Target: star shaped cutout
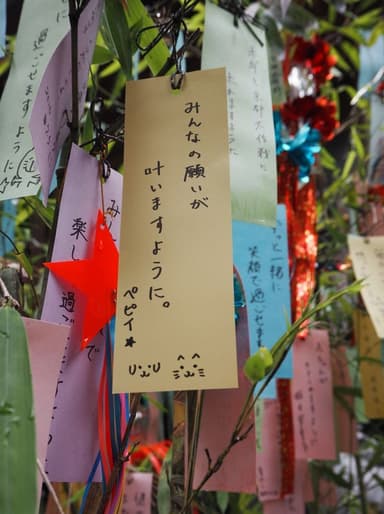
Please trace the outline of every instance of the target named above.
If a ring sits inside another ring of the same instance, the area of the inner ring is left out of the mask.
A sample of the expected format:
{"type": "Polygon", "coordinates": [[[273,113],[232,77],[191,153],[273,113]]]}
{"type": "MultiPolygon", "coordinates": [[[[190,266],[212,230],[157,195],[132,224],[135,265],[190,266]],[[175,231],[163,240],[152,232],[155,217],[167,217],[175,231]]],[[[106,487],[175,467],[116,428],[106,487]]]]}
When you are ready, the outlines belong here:
{"type": "Polygon", "coordinates": [[[115,314],[116,308],[116,298],[118,267],[118,251],[108,228],[105,224],[103,213],[99,210],[97,219],[94,245],[90,259],[43,263],[55,276],[70,285],[86,297],[86,303],[82,331],[82,348],[84,349],[88,344],[115,314]]]}

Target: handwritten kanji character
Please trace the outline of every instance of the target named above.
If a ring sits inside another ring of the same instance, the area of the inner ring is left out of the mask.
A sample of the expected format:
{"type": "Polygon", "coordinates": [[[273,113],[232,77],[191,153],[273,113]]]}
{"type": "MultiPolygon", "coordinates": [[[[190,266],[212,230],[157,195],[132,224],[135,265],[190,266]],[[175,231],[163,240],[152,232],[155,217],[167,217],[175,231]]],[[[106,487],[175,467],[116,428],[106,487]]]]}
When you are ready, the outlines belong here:
{"type": "Polygon", "coordinates": [[[190,179],[195,178],[201,178],[199,177],[205,178],[205,167],[200,164],[195,164],[197,165],[190,165],[185,167],[184,183],[189,177],[190,179]]]}
{"type": "Polygon", "coordinates": [[[146,176],[147,175],[151,175],[154,172],[156,172],[158,176],[160,176],[160,172],[161,168],[164,168],[164,165],[161,165],[159,160],[158,159],[156,166],[152,168],[145,168],[144,172],[146,176]]]}
{"type": "Polygon", "coordinates": [[[249,247],[248,249],[249,253],[250,251],[251,257],[257,257],[259,256],[258,247],[256,246],[252,246],[254,247],[249,247]]]}
{"type": "Polygon", "coordinates": [[[251,273],[259,273],[261,268],[261,265],[259,261],[258,261],[253,260],[249,262],[248,267],[248,274],[251,273]]]}
{"type": "Polygon", "coordinates": [[[251,295],[251,303],[253,303],[258,302],[256,303],[264,302],[265,296],[264,292],[261,288],[257,288],[251,295]]]}
{"type": "Polygon", "coordinates": [[[259,158],[263,159],[267,159],[269,157],[269,153],[268,149],[267,149],[263,147],[259,147],[257,151],[257,154],[259,158]]]}
{"type": "Polygon", "coordinates": [[[70,291],[66,292],[62,292],[62,302],[59,306],[59,307],[63,308],[68,312],[72,313],[74,312],[75,304],[75,296],[74,292],[70,291]]]}
{"type": "Polygon", "coordinates": [[[88,240],[87,239],[85,235],[87,229],[86,224],[87,226],[87,222],[85,221],[80,217],[73,219],[72,228],[73,232],[69,235],[75,237],[77,241],[81,236],[86,242],[88,240]]]}

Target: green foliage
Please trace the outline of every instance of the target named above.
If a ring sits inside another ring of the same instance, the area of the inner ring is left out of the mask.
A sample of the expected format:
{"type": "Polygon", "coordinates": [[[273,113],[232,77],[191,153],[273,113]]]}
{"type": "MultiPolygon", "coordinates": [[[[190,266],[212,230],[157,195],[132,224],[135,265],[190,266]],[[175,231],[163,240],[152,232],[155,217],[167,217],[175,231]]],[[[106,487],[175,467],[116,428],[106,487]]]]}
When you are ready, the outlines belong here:
{"type": "Polygon", "coordinates": [[[0,310],[0,456],[0,513],[5,514],[35,514],[37,497],[36,468],[35,427],[33,410],[32,387],[27,342],[23,322],[18,312],[12,307],[5,305],[0,310]]]}

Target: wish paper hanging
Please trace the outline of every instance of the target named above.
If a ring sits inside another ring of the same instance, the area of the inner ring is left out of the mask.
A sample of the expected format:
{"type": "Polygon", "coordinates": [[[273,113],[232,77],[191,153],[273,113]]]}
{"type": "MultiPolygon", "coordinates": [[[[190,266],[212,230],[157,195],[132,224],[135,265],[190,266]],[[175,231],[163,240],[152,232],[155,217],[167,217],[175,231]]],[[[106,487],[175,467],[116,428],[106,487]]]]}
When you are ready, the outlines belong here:
{"type": "MultiPolygon", "coordinates": [[[[251,355],[257,351],[260,346],[271,348],[287,329],[287,324],[290,319],[290,286],[288,266],[288,251],[286,211],[284,205],[279,205],[277,211],[277,219],[276,228],[267,227],[256,224],[237,221],[233,221],[233,260],[243,283],[248,313],[248,319],[251,355]]],[[[290,351],[276,373],[276,378],[292,378],[292,357],[290,351]]],[[[263,397],[276,397],[275,384],[272,380],[263,392],[263,397]]]]}
{"type": "Polygon", "coordinates": [[[294,343],[293,348],[294,376],[292,382],[291,395],[294,425],[295,451],[296,459],[307,459],[334,460],[336,456],[333,390],[329,336],[326,330],[311,329],[305,339],[297,338],[294,343]]]}
{"type": "Polygon", "coordinates": [[[348,235],[348,245],[355,275],[357,279],[364,279],[363,286],[361,292],[366,308],[372,320],[377,335],[380,339],[384,339],[384,298],[383,294],[384,280],[383,270],[384,262],[384,236],[361,237],[354,235],[348,235]]]}
{"type": "Polygon", "coordinates": [[[25,0],[18,30],[16,46],[8,79],[1,99],[0,108],[0,167],[1,174],[0,189],[0,200],[8,199],[37,194],[40,183],[40,178],[36,163],[31,136],[28,127],[32,107],[40,81],[49,60],[57,45],[69,29],[68,12],[68,6],[61,0],[25,0]],[[44,13],[40,17],[37,13],[44,13]]]}
{"type": "Polygon", "coordinates": [[[262,29],[252,26],[252,30],[257,36],[258,40],[240,18],[236,27],[234,23],[234,16],[210,2],[206,2],[206,11],[202,63],[202,69],[226,66],[227,74],[227,94],[232,203],[232,214],[234,219],[253,222],[273,226],[276,220],[277,184],[276,158],[268,57],[265,35],[262,29]]]}
{"type": "Polygon", "coordinates": [[[384,418],[384,405],[383,401],[384,389],[384,375],[382,342],[376,334],[372,321],[368,314],[357,309],[354,313],[354,322],[355,336],[358,342],[359,356],[359,365],[361,384],[364,402],[364,407],[365,415],[370,419],[380,419],[384,418]]]}
{"type": "MultiPolygon", "coordinates": [[[[68,340],[70,326],[55,324],[29,318],[24,318],[23,320],[27,336],[33,388],[35,421],[36,425],[36,443],[37,457],[44,466],[49,436],[52,412],[60,369],[60,367],[65,345],[68,340]]],[[[42,481],[40,475],[38,475],[38,489],[40,492],[42,481]]]]}
{"type": "Polygon", "coordinates": [[[164,77],[128,82],[126,91],[125,154],[125,175],[124,180],[114,368],[114,392],[229,388],[237,386],[237,371],[234,311],[230,198],[225,70],[218,69],[188,73],[184,76],[180,90],[173,92],[169,77],[164,77]]]}
{"type": "MultiPolygon", "coordinates": [[[[69,121],[72,117],[72,73],[71,50],[71,35],[69,31],[53,54],[42,78],[33,107],[29,124],[41,181],[43,201],[47,202],[54,169],[59,152],[70,131],[69,121]]],[[[99,20],[103,5],[102,0],[91,0],[81,14],[79,21],[78,34],[78,57],[77,68],[79,86],[78,93],[78,104],[80,115],[82,112],[87,90],[89,69],[92,58],[99,24],[99,20]]]]}

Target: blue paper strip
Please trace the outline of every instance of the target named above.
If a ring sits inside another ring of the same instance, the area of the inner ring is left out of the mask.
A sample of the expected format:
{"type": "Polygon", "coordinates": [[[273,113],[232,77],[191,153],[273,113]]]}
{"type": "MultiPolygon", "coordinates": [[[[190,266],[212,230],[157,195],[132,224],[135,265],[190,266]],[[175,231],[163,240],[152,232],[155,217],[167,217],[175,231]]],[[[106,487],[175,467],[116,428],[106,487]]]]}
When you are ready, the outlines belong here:
{"type": "MultiPolygon", "coordinates": [[[[290,295],[286,213],[284,205],[278,205],[276,228],[238,221],[233,221],[233,253],[234,263],[240,275],[243,284],[248,312],[248,320],[251,356],[261,345],[271,348],[287,329],[287,325],[290,321],[290,295]]],[[[292,359],[290,352],[276,374],[276,378],[292,378],[292,359]]],[[[271,381],[261,396],[268,399],[276,397],[275,382],[271,381]]]]}

